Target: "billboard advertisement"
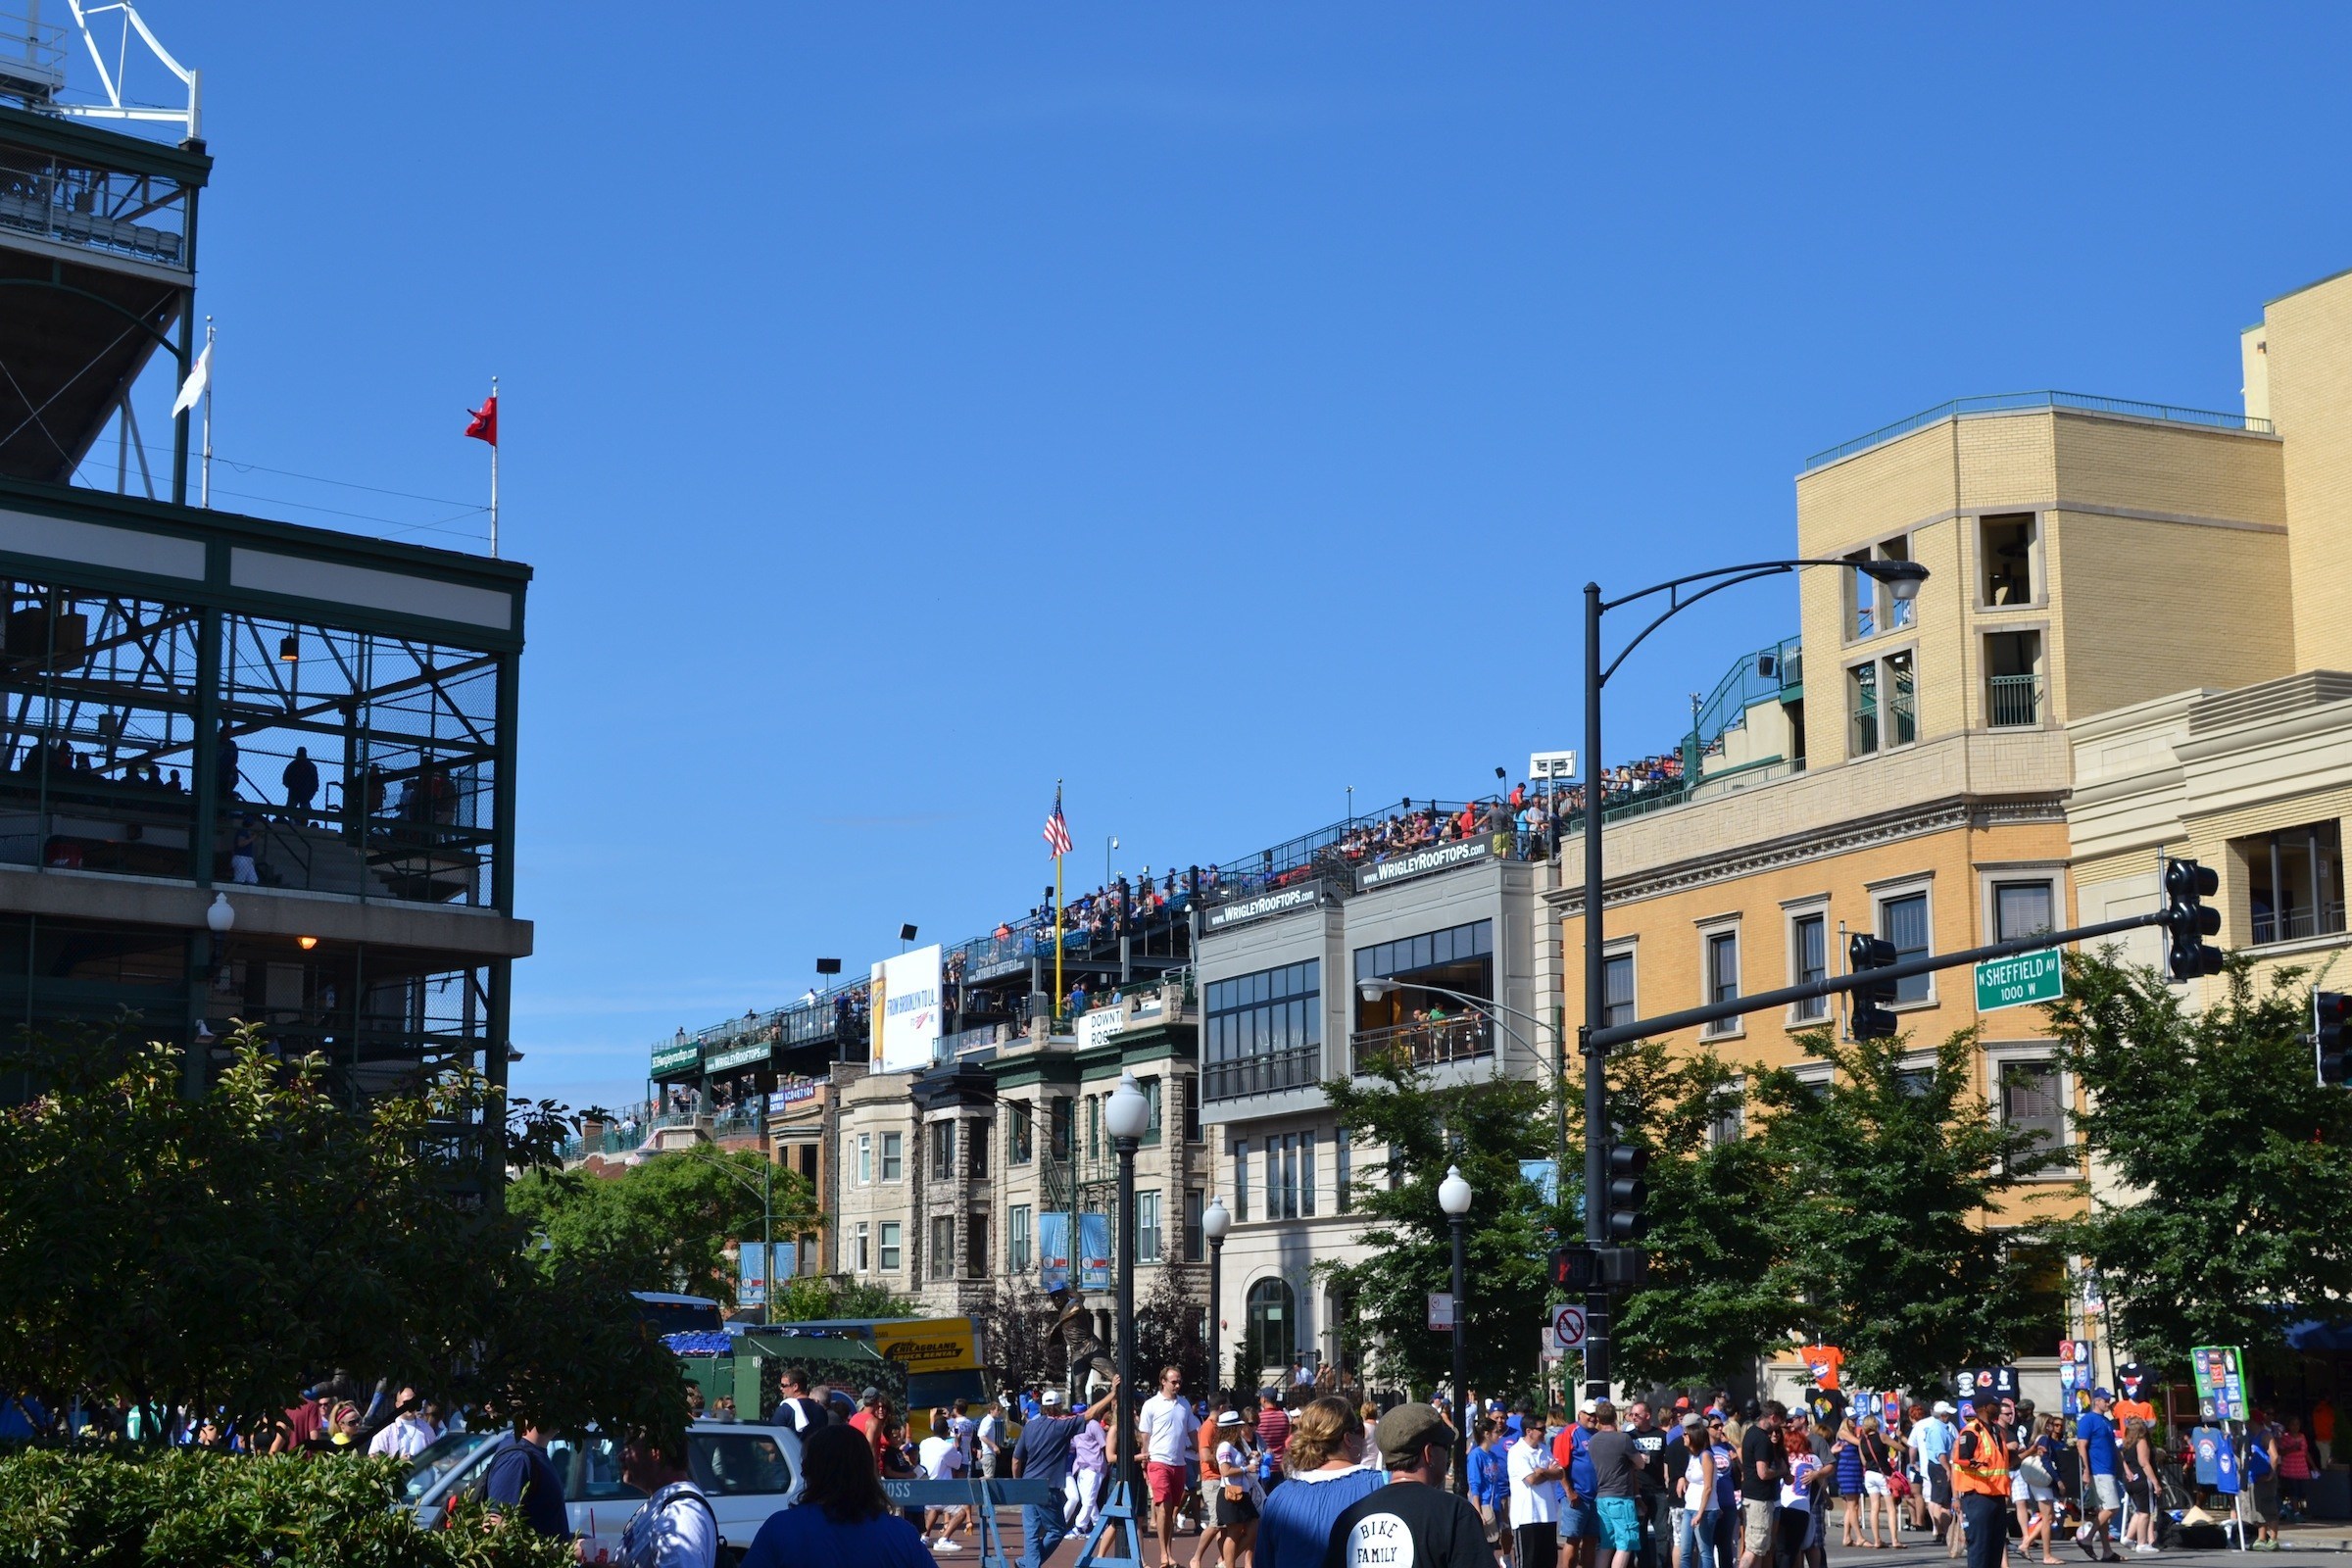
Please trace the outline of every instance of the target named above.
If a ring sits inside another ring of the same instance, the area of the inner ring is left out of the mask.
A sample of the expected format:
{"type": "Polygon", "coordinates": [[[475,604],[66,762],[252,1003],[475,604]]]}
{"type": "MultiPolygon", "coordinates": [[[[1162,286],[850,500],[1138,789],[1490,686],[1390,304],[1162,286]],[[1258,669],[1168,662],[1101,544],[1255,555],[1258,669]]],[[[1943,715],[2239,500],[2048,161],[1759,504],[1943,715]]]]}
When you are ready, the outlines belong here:
{"type": "Polygon", "coordinates": [[[930,1067],[943,1033],[942,984],[942,948],[936,944],[872,964],[870,971],[870,1067],[875,1072],[918,1071],[930,1067]]]}

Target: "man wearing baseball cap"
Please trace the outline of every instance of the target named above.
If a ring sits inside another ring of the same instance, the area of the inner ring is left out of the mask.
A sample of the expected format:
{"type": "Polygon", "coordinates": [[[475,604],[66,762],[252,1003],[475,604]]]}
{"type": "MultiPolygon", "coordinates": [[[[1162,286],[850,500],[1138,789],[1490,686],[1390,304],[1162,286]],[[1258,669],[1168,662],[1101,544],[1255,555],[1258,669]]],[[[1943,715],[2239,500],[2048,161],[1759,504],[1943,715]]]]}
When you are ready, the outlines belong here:
{"type": "Polygon", "coordinates": [[[2110,1412],[2113,1401],[2112,1392],[2097,1387],[2090,1394],[2090,1409],[2076,1417],[2075,1446],[2079,1456],[2083,1506],[2089,1518],[2086,1534],[2078,1534],[2078,1542],[2094,1560],[2105,1562],[2121,1560],[2112,1545],[2112,1524],[2123,1497],[2116,1431],[2110,1412]]]}
{"type": "Polygon", "coordinates": [[[1492,1568],[1494,1553],[1486,1541],[1484,1523],[1472,1503],[1445,1490],[1456,1435],[1443,1414],[1432,1405],[1414,1402],[1397,1405],[1381,1418],[1373,1436],[1390,1483],[1347,1507],[1335,1521],[1322,1568],[1388,1568],[1408,1562],[1416,1568],[1492,1568]]]}

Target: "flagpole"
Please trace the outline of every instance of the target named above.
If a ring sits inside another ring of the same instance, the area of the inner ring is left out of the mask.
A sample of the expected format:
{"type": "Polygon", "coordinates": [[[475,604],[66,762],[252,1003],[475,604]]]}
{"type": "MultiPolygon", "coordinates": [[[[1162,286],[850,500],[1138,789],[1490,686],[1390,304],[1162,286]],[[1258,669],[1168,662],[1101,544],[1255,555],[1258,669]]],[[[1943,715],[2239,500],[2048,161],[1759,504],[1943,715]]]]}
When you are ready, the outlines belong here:
{"type": "MultiPolygon", "coordinates": [[[[1057,1019],[1061,1014],[1063,993],[1063,934],[1062,857],[1057,848],[1054,858],[1055,870],[1054,934],[1054,989],[1050,1016],[1057,1019]]],[[[1058,816],[1062,810],[1062,781],[1057,779],[1055,809],[1058,816]]],[[[1073,1234],[1072,1256],[1074,1263],[1076,1242],[1073,1234]]]]}
{"type": "Polygon", "coordinates": [[[210,469],[213,457],[212,427],[213,423],[213,377],[209,361],[216,334],[214,318],[208,315],[207,321],[206,355],[207,374],[203,397],[203,423],[200,473],[200,508],[209,509],[209,491],[210,469]]]}
{"type": "MultiPolygon", "coordinates": [[[[491,444],[489,525],[489,553],[495,559],[499,555],[498,534],[498,513],[499,448],[494,439],[491,444]]],[[[494,374],[490,393],[491,403],[495,406],[499,378],[494,374]]]]}

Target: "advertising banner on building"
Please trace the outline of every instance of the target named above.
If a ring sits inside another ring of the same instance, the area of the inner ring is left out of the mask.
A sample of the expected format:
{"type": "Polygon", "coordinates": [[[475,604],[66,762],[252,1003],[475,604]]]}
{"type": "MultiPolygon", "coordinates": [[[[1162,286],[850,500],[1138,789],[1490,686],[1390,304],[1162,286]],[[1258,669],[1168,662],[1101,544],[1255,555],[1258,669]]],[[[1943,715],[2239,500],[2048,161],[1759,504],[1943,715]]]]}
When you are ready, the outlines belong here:
{"type": "Polygon", "coordinates": [[[739,1278],[736,1302],[743,1307],[764,1307],[767,1302],[767,1249],[763,1244],[753,1242],[739,1243],[739,1278]]]}
{"type": "Polygon", "coordinates": [[[1216,931],[1315,906],[1323,900],[1320,885],[1310,884],[1232,901],[1212,907],[1207,911],[1204,924],[1207,930],[1216,931]]]}
{"type": "Polygon", "coordinates": [[[941,998],[942,948],[937,944],[873,964],[870,970],[870,1066],[876,1072],[917,1071],[930,1067],[943,1033],[944,1016],[941,998]]]}
{"type": "Polygon", "coordinates": [[[1079,1283],[1082,1291],[1109,1291],[1111,1283],[1109,1222],[1106,1214],[1082,1212],[1079,1216],[1079,1283]]]}
{"type": "Polygon", "coordinates": [[[1395,856],[1374,864],[1361,866],[1354,872],[1357,891],[1368,891],[1398,882],[1456,868],[1464,864],[1509,854],[1513,835],[1495,832],[1395,856]]]}
{"type": "Polygon", "coordinates": [[[1068,1216],[1065,1212],[1047,1211],[1037,1217],[1037,1229],[1040,1264],[1041,1289],[1050,1292],[1064,1288],[1069,1278],[1068,1216]]]}

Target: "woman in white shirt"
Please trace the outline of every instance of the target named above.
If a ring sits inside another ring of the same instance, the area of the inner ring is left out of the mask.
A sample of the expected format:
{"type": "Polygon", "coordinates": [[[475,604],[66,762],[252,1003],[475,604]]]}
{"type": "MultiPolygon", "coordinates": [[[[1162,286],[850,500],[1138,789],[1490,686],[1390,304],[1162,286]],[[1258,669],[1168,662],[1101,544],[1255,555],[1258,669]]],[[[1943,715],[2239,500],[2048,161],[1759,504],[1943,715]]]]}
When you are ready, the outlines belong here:
{"type": "Polygon", "coordinates": [[[1264,1496],[1258,1473],[1258,1450],[1252,1434],[1240,1411],[1228,1410],[1219,1417],[1215,1457],[1222,1480],[1213,1521],[1222,1531],[1221,1551],[1225,1568],[1232,1568],[1252,1546],[1264,1496]]]}

